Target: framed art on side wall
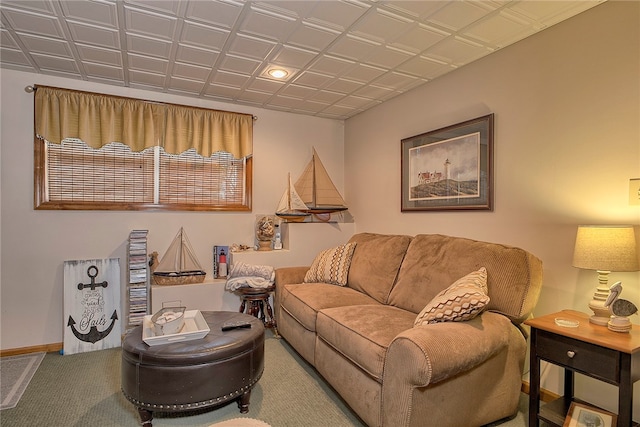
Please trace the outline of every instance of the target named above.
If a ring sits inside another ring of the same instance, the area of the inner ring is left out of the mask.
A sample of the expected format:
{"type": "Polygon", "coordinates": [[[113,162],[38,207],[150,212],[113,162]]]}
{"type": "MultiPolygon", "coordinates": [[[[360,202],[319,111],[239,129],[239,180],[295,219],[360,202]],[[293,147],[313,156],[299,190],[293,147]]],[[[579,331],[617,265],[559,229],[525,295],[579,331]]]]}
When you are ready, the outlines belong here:
{"type": "Polygon", "coordinates": [[[401,211],[474,210],[493,210],[493,138],[494,116],[490,114],[440,129],[428,132],[401,140],[401,211]]]}

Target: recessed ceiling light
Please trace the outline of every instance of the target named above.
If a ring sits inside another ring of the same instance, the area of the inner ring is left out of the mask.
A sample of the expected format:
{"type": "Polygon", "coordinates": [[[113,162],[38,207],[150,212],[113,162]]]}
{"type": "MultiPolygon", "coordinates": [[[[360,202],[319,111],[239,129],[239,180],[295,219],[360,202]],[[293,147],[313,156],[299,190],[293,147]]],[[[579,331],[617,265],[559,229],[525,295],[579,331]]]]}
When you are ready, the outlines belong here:
{"type": "Polygon", "coordinates": [[[279,79],[285,78],[288,74],[288,72],[286,70],[274,68],[275,69],[270,69],[268,72],[268,74],[272,77],[279,79]]]}

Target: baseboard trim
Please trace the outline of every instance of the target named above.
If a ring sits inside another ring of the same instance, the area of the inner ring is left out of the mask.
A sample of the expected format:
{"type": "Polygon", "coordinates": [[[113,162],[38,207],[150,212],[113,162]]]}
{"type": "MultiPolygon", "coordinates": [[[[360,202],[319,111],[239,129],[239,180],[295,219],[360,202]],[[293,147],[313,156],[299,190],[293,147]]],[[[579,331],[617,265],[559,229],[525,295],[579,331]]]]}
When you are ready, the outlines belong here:
{"type": "Polygon", "coordinates": [[[42,352],[60,352],[63,348],[63,343],[53,343],[42,345],[26,347],[12,349],[0,350],[0,357],[11,356],[33,353],[42,352]]]}
{"type": "MultiPolygon", "coordinates": [[[[540,389],[540,400],[546,403],[550,402],[559,398],[561,396],[557,394],[552,392],[545,389],[540,389]]],[[[521,391],[526,394],[529,394],[530,388],[530,384],[526,381],[522,381],[521,391]]]]}

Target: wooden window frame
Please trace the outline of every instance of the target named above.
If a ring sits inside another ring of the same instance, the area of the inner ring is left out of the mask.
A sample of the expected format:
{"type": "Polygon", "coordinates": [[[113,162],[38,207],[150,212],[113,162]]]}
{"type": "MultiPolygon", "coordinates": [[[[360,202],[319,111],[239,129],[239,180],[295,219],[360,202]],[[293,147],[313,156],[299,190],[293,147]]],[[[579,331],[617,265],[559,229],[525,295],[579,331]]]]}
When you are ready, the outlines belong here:
{"type": "Polygon", "coordinates": [[[238,212],[251,211],[252,197],[253,156],[248,156],[246,160],[245,173],[245,204],[229,204],[213,205],[182,203],[149,203],[127,202],[50,201],[46,199],[47,172],[46,157],[46,141],[34,136],[34,205],[36,210],[107,210],[130,211],[234,211],[238,212]]]}

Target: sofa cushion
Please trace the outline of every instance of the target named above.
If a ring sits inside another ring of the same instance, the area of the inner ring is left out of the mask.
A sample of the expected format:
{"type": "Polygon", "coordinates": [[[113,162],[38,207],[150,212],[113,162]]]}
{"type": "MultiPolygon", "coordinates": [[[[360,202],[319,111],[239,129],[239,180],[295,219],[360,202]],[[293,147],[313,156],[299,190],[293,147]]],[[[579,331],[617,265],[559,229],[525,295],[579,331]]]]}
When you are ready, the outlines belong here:
{"type": "Polygon", "coordinates": [[[487,286],[487,276],[486,269],[483,267],[478,270],[470,273],[459,279],[431,300],[417,316],[414,325],[419,326],[425,324],[449,321],[464,321],[473,319],[485,309],[489,301],[487,286]]]}
{"type": "Polygon", "coordinates": [[[316,318],[318,311],[326,308],[344,306],[372,304],[373,305],[379,305],[379,303],[372,298],[362,293],[347,287],[341,287],[324,283],[309,283],[307,284],[291,284],[282,286],[278,291],[280,294],[280,309],[285,311],[304,326],[308,331],[316,331],[316,318]]]}
{"type": "Polygon", "coordinates": [[[348,286],[371,296],[379,302],[384,304],[388,303],[389,294],[396,280],[399,269],[411,240],[411,236],[399,235],[386,235],[371,233],[360,233],[353,236],[348,242],[356,242],[357,246],[354,252],[348,278],[348,286]]]}
{"type": "Polygon", "coordinates": [[[387,305],[359,305],[358,306],[327,308],[318,313],[316,330],[317,336],[379,382],[382,382],[383,369],[387,348],[398,334],[412,327],[415,318],[415,314],[387,305]]]}
{"type": "Polygon", "coordinates": [[[307,272],[304,279],[304,283],[320,282],[343,286],[347,285],[347,280],[352,258],[356,243],[347,243],[330,249],[326,249],[317,255],[310,268],[307,272]]]}
{"type": "Polygon", "coordinates": [[[534,308],[542,285],[542,262],[537,258],[525,250],[505,245],[478,241],[464,238],[433,234],[435,235],[418,235],[413,238],[406,254],[395,285],[389,297],[389,303],[417,314],[440,292],[456,280],[470,272],[484,266],[487,270],[488,288],[490,300],[487,310],[504,314],[517,324],[524,321],[534,308]]]}

